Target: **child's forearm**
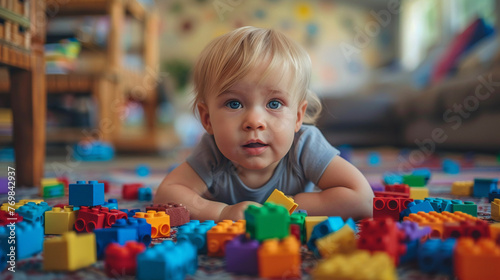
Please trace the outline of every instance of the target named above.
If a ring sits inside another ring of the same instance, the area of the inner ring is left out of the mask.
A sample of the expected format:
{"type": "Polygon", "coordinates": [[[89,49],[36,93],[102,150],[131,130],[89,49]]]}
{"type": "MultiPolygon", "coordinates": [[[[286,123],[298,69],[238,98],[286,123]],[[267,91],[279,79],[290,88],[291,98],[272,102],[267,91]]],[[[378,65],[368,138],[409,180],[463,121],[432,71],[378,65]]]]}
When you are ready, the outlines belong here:
{"type": "Polygon", "coordinates": [[[344,219],[351,217],[355,220],[372,217],[373,205],[373,194],[361,194],[351,189],[343,187],[336,187],[324,190],[320,192],[301,193],[294,196],[295,202],[299,205],[298,208],[306,210],[309,216],[340,216],[344,219]]]}
{"type": "Polygon", "coordinates": [[[162,185],[155,196],[154,201],[155,204],[162,204],[171,202],[184,204],[190,212],[190,219],[203,221],[206,220],[213,220],[218,221],[222,211],[228,204],[209,200],[202,198],[199,194],[188,188],[182,185],[176,184],[162,185]]]}

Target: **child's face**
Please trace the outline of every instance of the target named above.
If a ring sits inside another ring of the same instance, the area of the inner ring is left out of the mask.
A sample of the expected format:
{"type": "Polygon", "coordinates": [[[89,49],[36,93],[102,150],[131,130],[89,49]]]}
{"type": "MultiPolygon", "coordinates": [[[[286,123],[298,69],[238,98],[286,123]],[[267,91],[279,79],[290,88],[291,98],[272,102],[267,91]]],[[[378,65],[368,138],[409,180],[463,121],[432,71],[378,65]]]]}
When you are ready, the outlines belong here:
{"type": "Polygon", "coordinates": [[[294,138],[294,133],[300,129],[307,104],[305,101],[300,103],[297,97],[290,93],[290,81],[288,77],[274,74],[261,81],[261,76],[264,70],[257,68],[236,83],[227,91],[207,97],[206,104],[198,104],[201,120],[208,133],[213,134],[217,145],[222,154],[230,160],[237,166],[254,170],[269,168],[274,168],[290,149],[294,138]]]}

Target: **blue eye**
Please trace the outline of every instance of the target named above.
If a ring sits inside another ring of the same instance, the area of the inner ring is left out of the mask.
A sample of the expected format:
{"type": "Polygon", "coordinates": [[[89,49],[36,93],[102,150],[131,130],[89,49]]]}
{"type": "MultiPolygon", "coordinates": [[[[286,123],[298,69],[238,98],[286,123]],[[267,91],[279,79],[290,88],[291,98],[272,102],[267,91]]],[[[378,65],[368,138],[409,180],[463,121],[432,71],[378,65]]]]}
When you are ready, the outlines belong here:
{"type": "Polygon", "coordinates": [[[226,106],[232,109],[237,109],[241,108],[241,103],[238,101],[230,101],[226,103],[226,106]]]}
{"type": "Polygon", "coordinates": [[[272,100],[274,101],[270,101],[268,104],[268,108],[273,109],[279,109],[281,107],[282,103],[276,100],[272,100]]]}

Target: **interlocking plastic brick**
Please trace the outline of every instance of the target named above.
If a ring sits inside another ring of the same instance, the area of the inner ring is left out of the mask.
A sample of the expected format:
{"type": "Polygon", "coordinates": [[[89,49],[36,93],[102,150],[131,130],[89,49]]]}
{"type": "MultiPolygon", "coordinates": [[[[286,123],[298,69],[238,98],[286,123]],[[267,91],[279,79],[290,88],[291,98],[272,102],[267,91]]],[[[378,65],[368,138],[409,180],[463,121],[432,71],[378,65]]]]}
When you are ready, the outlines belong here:
{"type": "Polygon", "coordinates": [[[392,192],[408,194],[409,196],[410,190],[410,189],[408,185],[406,184],[394,184],[390,185],[386,185],[385,187],[385,191],[388,192],[392,192]]]}
{"type": "Polygon", "coordinates": [[[197,261],[196,247],[188,241],[181,241],[176,244],[169,240],[167,240],[149,249],[138,255],[137,260],[137,279],[143,280],[185,279],[187,274],[193,275],[196,271],[198,266],[197,261]]]}
{"type": "Polygon", "coordinates": [[[398,265],[401,256],[406,253],[406,244],[404,243],[405,233],[399,229],[395,221],[389,218],[382,220],[365,219],[361,221],[360,234],[358,241],[358,248],[373,251],[385,251],[393,260],[395,265],[398,265]]]}
{"type": "Polygon", "coordinates": [[[426,179],[425,180],[426,185],[430,179],[432,174],[430,170],[431,169],[425,168],[417,168],[412,171],[412,175],[421,176],[422,176],[426,179]]]}
{"type": "Polygon", "coordinates": [[[433,207],[432,206],[429,201],[415,200],[414,201],[407,204],[407,208],[400,213],[400,217],[403,218],[406,216],[408,216],[412,213],[424,212],[428,213],[434,211],[433,207]]]}
{"type": "Polygon", "coordinates": [[[211,228],[215,226],[215,222],[212,220],[207,220],[201,223],[197,220],[191,220],[189,223],[185,224],[178,228],[177,237],[177,242],[182,241],[188,241],[192,243],[197,249],[199,253],[207,253],[207,231],[211,229],[211,228]]]}
{"type": "Polygon", "coordinates": [[[138,190],[144,186],[142,183],[127,183],[129,184],[124,184],[122,188],[122,197],[123,199],[132,200],[138,199],[138,190]]]}
{"type": "Polygon", "coordinates": [[[118,219],[128,218],[127,214],[118,210],[114,209],[109,210],[108,208],[98,206],[98,207],[89,208],[84,206],[82,206],[78,213],[77,219],[75,223],[75,230],[78,232],[84,232],[82,231],[91,232],[97,229],[104,228],[108,228],[112,226],[118,219]]]}
{"type": "Polygon", "coordinates": [[[313,252],[317,253],[316,240],[325,236],[329,234],[337,231],[343,227],[346,224],[351,227],[356,232],[356,227],[355,223],[352,219],[348,219],[344,224],[342,217],[337,216],[335,217],[330,217],[314,226],[311,236],[307,243],[308,248],[313,252]]]}
{"type": "Polygon", "coordinates": [[[186,206],[181,204],[171,203],[165,204],[154,204],[146,208],[146,212],[151,210],[159,212],[159,211],[163,211],[170,216],[170,223],[172,227],[177,227],[187,223],[190,221],[190,215],[189,211],[186,206]]]}
{"type": "Polygon", "coordinates": [[[258,274],[258,262],[257,253],[259,246],[259,241],[246,238],[244,234],[237,236],[226,244],[225,253],[226,251],[226,271],[237,274],[256,275],[258,274]]]}
{"type": "Polygon", "coordinates": [[[403,184],[406,184],[411,187],[425,187],[426,183],[426,177],[422,175],[403,175],[403,184]]]}
{"type": "Polygon", "coordinates": [[[23,259],[29,257],[42,251],[43,246],[44,232],[42,225],[39,223],[32,223],[24,221],[16,224],[12,226],[5,226],[0,228],[0,244],[2,248],[5,252],[10,253],[11,251],[11,246],[14,246],[15,250],[15,255],[17,260],[23,259]],[[10,241],[15,239],[15,244],[10,241]],[[11,227],[15,227],[12,232],[11,227]],[[11,236],[15,233],[14,237],[11,236]]]}
{"type": "Polygon", "coordinates": [[[250,234],[251,238],[261,241],[272,238],[283,238],[289,236],[290,215],[285,207],[268,202],[261,207],[251,205],[244,211],[247,232],[250,234]]]}
{"type": "MultiPolygon", "coordinates": [[[[435,211],[439,213],[443,212],[444,211],[453,212],[452,205],[452,200],[450,200],[439,198],[432,198],[428,197],[424,200],[429,202],[434,210],[435,211]]],[[[463,203],[460,201],[458,201],[458,203],[463,203]]],[[[456,202],[457,202],[457,200],[453,200],[456,202]]]]}
{"type": "Polygon", "coordinates": [[[475,197],[488,197],[489,193],[495,190],[497,190],[498,179],[496,178],[491,179],[481,178],[476,178],[475,180],[474,178],[473,195],[475,197]]]}
{"type": "Polygon", "coordinates": [[[489,225],[487,221],[481,220],[477,220],[475,221],[464,221],[449,223],[444,223],[443,238],[453,238],[466,237],[470,237],[476,240],[485,237],[489,237],[490,235],[489,225]]]}
{"type": "Polygon", "coordinates": [[[144,218],[152,226],[151,233],[152,238],[166,237],[170,237],[170,217],[164,212],[148,211],[147,213],[141,212],[137,212],[134,217],[137,218],[144,218]]]}
{"type": "MultiPolygon", "coordinates": [[[[470,201],[465,201],[462,203],[454,203],[452,206],[453,212],[461,212],[469,214],[475,217],[477,217],[477,206],[474,202],[470,201]]],[[[452,200],[455,201],[457,200],[452,200]]]]}
{"type": "Polygon", "coordinates": [[[321,256],[325,258],[338,254],[347,254],[352,252],[356,250],[357,246],[355,236],[355,231],[349,225],[345,224],[342,228],[338,230],[316,240],[316,246],[321,256]]]}
{"type": "Polygon", "coordinates": [[[22,206],[17,209],[16,212],[17,213],[22,216],[25,221],[28,221],[34,223],[39,223],[42,225],[44,225],[45,212],[51,209],[53,209],[45,202],[41,202],[38,204],[33,203],[35,202],[28,202],[22,206]]]}
{"type": "Polygon", "coordinates": [[[500,272],[500,248],[493,240],[486,238],[479,239],[476,243],[472,238],[460,238],[457,242],[455,252],[454,272],[456,277],[461,280],[492,279],[498,279],[500,272]]]}
{"type": "Polygon", "coordinates": [[[404,221],[398,224],[398,228],[405,233],[404,242],[407,247],[406,253],[400,257],[400,263],[402,264],[418,260],[417,259],[417,251],[420,245],[421,241],[427,237],[431,233],[431,228],[427,226],[421,227],[415,222],[408,221],[404,221]]]}
{"type": "Polygon", "coordinates": [[[376,197],[395,198],[409,198],[411,194],[407,193],[398,192],[388,191],[374,191],[374,196],[376,197]]]}
{"type": "Polygon", "coordinates": [[[61,236],[45,240],[43,247],[43,252],[44,256],[43,261],[43,269],[50,271],[72,271],[92,265],[96,262],[96,242],[94,233],[83,233],[78,235],[74,232],[67,232],[61,236]]]}
{"type": "Polygon", "coordinates": [[[146,247],[143,243],[133,241],[129,241],[123,246],[116,243],[112,243],[106,247],[105,254],[105,269],[107,276],[115,278],[126,275],[133,276],[136,274],[137,262],[137,255],[145,251],[146,247]]]}
{"type": "Polygon", "coordinates": [[[447,212],[438,213],[433,211],[428,213],[421,212],[417,213],[413,213],[406,217],[404,217],[404,221],[410,221],[417,222],[421,226],[427,226],[431,227],[430,237],[435,238],[442,238],[444,233],[444,223],[450,222],[471,221],[473,222],[479,219],[466,213],[458,212],[451,213],[447,212]]]}
{"type": "Polygon", "coordinates": [[[495,241],[497,245],[500,245],[500,223],[489,224],[490,232],[490,238],[494,241],[495,241]]]}
{"type": "Polygon", "coordinates": [[[308,242],[312,234],[314,227],[318,224],[328,219],[328,216],[306,216],[305,219],[306,240],[306,242],[308,242]]]}
{"type": "Polygon", "coordinates": [[[429,196],[429,189],[426,187],[410,187],[410,198],[414,199],[415,200],[422,200],[429,196]]]}
{"type": "MultiPolygon", "coordinates": [[[[130,217],[134,217],[136,212],[143,212],[139,209],[118,209],[121,211],[125,213],[130,219],[130,217]]],[[[150,210],[152,210],[146,208],[146,212],[150,210]]]]}
{"type": "Polygon", "coordinates": [[[13,205],[11,205],[8,203],[3,203],[1,206],[0,210],[8,212],[13,210],[12,209],[16,210],[25,204],[27,204],[24,202],[18,202],[13,205]]]}
{"type": "Polygon", "coordinates": [[[16,223],[23,221],[23,217],[19,215],[20,214],[14,212],[12,216],[9,212],[1,210],[0,211],[0,227],[3,226],[5,226],[11,223],[11,222],[16,223]]]}
{"type": "Polygon", "coordinates": [[[488,196],[488,202],[490,202],[490,203],[496,198],[500,199],[500,190],[494,190],[490,192],[488,196]]]}
{"type": "Polygon", "coordinates": [[[400,212],[404,211],[408,207],[408,203],[413,202],[413,199],[401,198],[393,198],[377,197],[373,197],[373,218],[376,219],[384,218],[388,217],[396,221],[400,220],[400,212]]]}
{"type": "Polygon", "coordinates": [[[418,250],[418,262],[420,270],[426,273],[438,273],[442,274],[453,275],[453,254],[455,247],[456,243],[456,239],[452,238],[446,240],[434,239],[430,239],[423,243],[421,247],[418,250]]]}
{"type": "Polygon", "coordinates": [[[306,242],[306,238],[305,221],[305,217],[308,215],[305,213],[299,213],[295,212],[297,213],[292,213],[290,217],[290,221],[291,225],[295,225],[294,224],[298,226],[300,231],[299,232],[300,240],[302,244],[305,244],[306,242]]]}
{"type": "Polygon", "coordinates": [[[45,234],[62,234],[69,231],[72,231],[75,223],[78,211],[73,210],[73,207],[67,206],[63,208],[56,207],[52,208],[52,210],[45,212],[45,234]]]}
{"type": "Polygon", "coordinates": [[[110,244],[114,242],[123,245],[128,241],[136,241],[137,237],[137,230],[133,228],[127,227],[110,227],[112,228],[96,229],[94,232],[96,240],[96,251],[98,259],[104,258],[104,252],[106,247],[110,244]]]}
{"type": "Polygon", "coordinates": [[[301,277],[301,267],[300,244],[298,240],[292,236],[288,236],[281,241],[277,239],[270,239],[263,242],[258,250],[258,258],[259,276],[265,278],[279,278],[283,279],[301,277]]]}
{"type": "Polygon", "coordinates": [[[95,206],[104,204],[104,184],[97,181],[88,181],[88,184],[84,181],[77,181],[78,183],[69,185],[69,204],[75,206],[95,206]]]}
{"type": "Polygon", "coordinates": [[[43,178],[41,182],[41,194],[44,198],[61,197],[65,195],[65,186],[64,182],[60,182],[58,178],[43,178]]]}
{"type": "Polygon", "coordinates": [[[460,173],[460,165],[457,161],[449,159],[444,159],[442,163],[442,168],[445,173],[450,174],[456,174],[460,173]]]}
{"type": "Polygon", "coordinates": [[[274,190],[271,194],[266,201],[266,202],[270,202],[274,203],[278,205],[282,205],[284,207],[288,210],[290,214],[292,214],[298,206],[298,204],[296,204],[292,198],[288,197],[282,192],[277,189],[274,189],[274,190]]]}
{"type": "Polygon", "coordinates": [[[491,203],[491,219],[495,220],[496,221],[500,221],[500,199],[494,199],[491,203]]]}
{"type": "Polygon", "coordinates": [[[141,218],[135,218],[131,217],[127,219],[120,219],[115,222],[112,226],[112,228],[132,228],[136,230],[136,241],[143,243],[145,246],[149,246],[152,240],[151,235],[151,226],[145,219],[141,218]]]}
{"type": "Polygon", "coordinates": [[[152,199],[152,189],[148,187],[143,187],[138,189],[138,200],[141,201],[151,201],[152,199]]]}
{"type": "Polygon", "coordinates": [[[109,200],[102,205],[102,206],[107,208],[110,209],[118,209],[118,203],[117,199],[107,199],[109,200]]]}
{"type": "Polygon", "coordinates": [[[208,256],[221,257],[225,255],[225,247],[226,243],[233,239],[238,235],[245,233],[245,220],[240,220],[236,222],[229,220],[225,220],[220,222],[215,226],[210,229],[207,233],[207,246],[208,256]]]}
{"type": "Polygon", "coordinates": [[[373,252],[372,254],[368,251],[362,250],[358,250],[353,253],[346,255],[341,254],[333,256],[325,260],[319,262],[317,266],[312,272],[313,279],[318,280],[345,279],[373,279],[396,280],[397,276],[395,266],[392,260],[388,254],[384,252],[373,252]]]}
{"type": "Polygon", "coordinates": [[[459,196],[472,196],[474,183],[473,181],[457,181],[452,184],[451,193],[451,194],[459,196]]]}
{"type": "Polygon", "coordinates": [[[395,184],[399,184],[403,183],[403,177],[400,175],[388,172],[387,172],[383,174],[383,179],[384,183],[388,185],[395,184]]]}

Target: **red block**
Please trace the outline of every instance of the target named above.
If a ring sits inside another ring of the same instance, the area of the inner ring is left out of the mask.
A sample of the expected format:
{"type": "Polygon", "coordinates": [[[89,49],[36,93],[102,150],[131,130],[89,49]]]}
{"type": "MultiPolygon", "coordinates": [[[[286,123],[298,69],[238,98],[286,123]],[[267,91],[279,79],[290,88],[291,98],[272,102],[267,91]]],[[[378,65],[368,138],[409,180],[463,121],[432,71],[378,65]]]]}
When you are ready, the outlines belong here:
{"type": "Polygon", "coordinates": [[[388,217],[398,222],[400,218],[400,212],[407,208],[408,204],[413,201],[413,199],[405,198],[380,197],[374,197],[373,202],[373,218],[376,219],[386,218],[388,217]]]}
{"type": "Polygon", "coordinates": [[[105,252],[105,269],[106,273],[109,277],[118,278],[125,275],[135,275],[137,266],[137,255],[143,252],[146,248],[143,243],[132,241],[130,241],[125,244],[125,246],[121,246],[117,243],[112,243],[106,247],[105,252]]]}
{"type": "Polygon", "coordinates": [[[488,239],[490,236],[490,231],[489,222],[482,220],[478,220],[473,222],[471,221],[463,221],[459,223],[444,223],[443,230],[443,234],[442,238],[444,239],[452,237],[453,238],[466,237],[470,237],[476,240],[483,237],[488,239]]]}
{"type": "Polygon", "coordinates": [[[5,226],[11,223],[12,222],[17,223],[23,221],[23,217],[18,214],[19,213],[14,213],[14,215],[10,215],[9,212],[1,210],[0,211],[0,226],[5,226]]]}
{"type": "Polygon", "coordinates": [[[190,215],[189,211],[186,207],[181,204],[171,203],[165,204],[154,204],[146,208],[146,212],[152,210],[158,212],[163,211],[170,216],[170,223],[171,227],[175,226],[179,226],[188,223],[190,220],[190,215]]]}
{"type": "Polygon", "coordinates": [[[135,200],[133,199],[138,199],[138,192],[139,188],[143,187],[143,184],[141,183],[130,183],[128,184],[124,184],[122,190],[122,196],[124,199],[135,200]]]}
{"type": "Polygon", "coordinates": [[[361,221],[360,232],[358,242],[358,248],[373,251],[383,251],[393,258],[396,267],[399,263],[400,256],[406,253],[406,244],[404,243],[405,233],[397,227],[396,222],[389,218],[377,220],[371,219],[366,219],[361,221]]]}
{"type": "Polygon", "coordinates": [[[296,237],[299,242],[301,242],[301,230],[299,225],[295,224],[290,224],[290,234],[296,237]]]}
{"type": "Polygon", "coordinates": [[[105,214],[103,225],[104,228],[108,228],[116,222],[116,220],[124,218],[126,219],[128,218],[127,214],[123,212],[116,209],[112,209],[110,210],[106,207],[102,207],[99,212],[105,214]]]}
{"type": "Polygon", "coordinates": [[[106,214],[101,212],[99,207],[89,208],[83,205],[78,212],[77,220],[75,222],[75,230],[78,232],[92,232],[96,229],[104,228],[103,227],[106,214]]]}
{"type": "Polygon", "coordinates": [[[375,198],[376,197],[390,197],[405,198],[409,198],[410,196],[410,194],[408,193],[397,192],[381,191],[374,191],[375,198]]]}
{"type": "Polygon", "coordinates": [[[104,184],[104,192],[107,193],[109,192],[110,187],[110,183],[107,181],[101,181],[99,182],[104,184]]]}
{"type": "Polygon", "coordinates": [[[407,194],[409,195],[410,193],[410,189],[408,185],[406,184],[395,184],[391,185],[386,185],[385,187],[385,191],[388,192],[395,192],[407,194]]]}

